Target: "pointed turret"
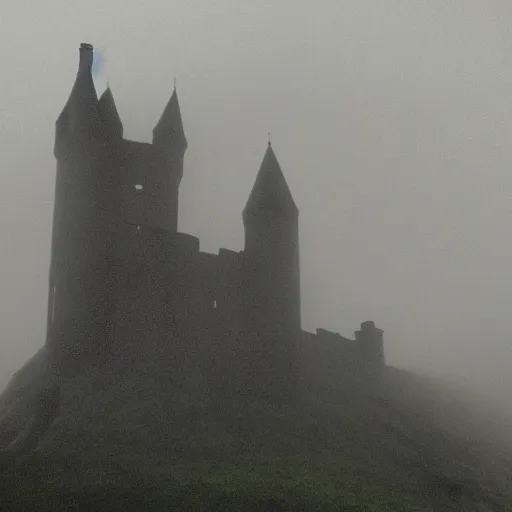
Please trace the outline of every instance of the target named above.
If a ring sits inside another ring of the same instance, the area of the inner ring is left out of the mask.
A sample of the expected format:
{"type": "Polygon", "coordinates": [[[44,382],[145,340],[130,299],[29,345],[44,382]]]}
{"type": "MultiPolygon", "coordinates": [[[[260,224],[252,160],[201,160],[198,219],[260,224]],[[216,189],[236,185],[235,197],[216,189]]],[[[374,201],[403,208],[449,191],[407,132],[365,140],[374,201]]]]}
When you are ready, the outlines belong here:
{"type": "Polygon", "coordinates": [[[270,142],[267,149],[248,200],[243,212],[243,219],[245,235],[244,260],[244,325],[246,342],[251,346],[250,371],[259,382],[255,385],[272,393],[293,389],[297,373],[297,347],[301,326],[298,210],[270,142]]]}
{"type": "Polygon", "coordinates": [[[93,60],[93,49],[92,45],[86,43],[82,43],[79,52],[79,66],[75,82],[67,102],[56,122],[56,146],[60,144],[64,138],[73,133],[77,138],[84,139],[93,139],[97,137],[100,132],[101,123],[99,117],[97,109],[98,99],[93,80],[91,71],[93,60]]]}
{"type": "Polygon", "coordinates": [[[256,215],[265,214],[298,215],[298,210],[270,142],[269,142],[255,182],[243,212],[243,217],[245,218],[256,215]]]}
{"type": "Polygon", "coordinates": [[[108,136],[119,139],[123,137],[123,127],[115,102],[112,92],[108,85],[107,88],[99,99],[98,106],[98,111],[105,128],[105,130],[108,136]]]}
{"type": "Polygon", "coordinates": [[[153,144],[174,152],[182,159],[187,148],[187,142],[184,131],[179,103],[177,95],[176,88],[174,88],[172,95],[164,110],[160,119],[153,130],[153,144]]]}
{"type": "Polygon", "coordinates": [[[170,208],[169,222],[168,226],[171,231],[176,232],[178,223],[178,215],[179,187],[183,176],[184,162],[184,158],[187,147],[187,141],[185,136],[179,103],[175,86],[171,97],[153,131],[153,148],[159,153],[161,160],[167,168],[166,176],[160,189],[166,190],[165,194],[170,208]]]}

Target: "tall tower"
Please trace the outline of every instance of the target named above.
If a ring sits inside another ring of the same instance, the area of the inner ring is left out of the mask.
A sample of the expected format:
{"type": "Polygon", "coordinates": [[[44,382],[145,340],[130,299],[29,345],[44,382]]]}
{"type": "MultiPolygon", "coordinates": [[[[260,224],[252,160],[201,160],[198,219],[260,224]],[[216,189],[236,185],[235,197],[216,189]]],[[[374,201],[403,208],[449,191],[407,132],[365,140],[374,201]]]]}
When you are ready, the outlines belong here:
{"type": "Polygon", "coordinates": [[[245,262],[245,335],[251,351],[250,369],[255,372],[254,379],[271,392],[288,389],[293,386],[296,377],[299,339],[301,334],[300,279],[299,252],[298,210],[270,142],[243,213],[245,240],[244,258],[245,262]]]}
{"type": "Polygon", "coordinates": [[[167,175],[167,180],[169,185],[167,194],[170,210],[170,230],[176,233],[178,221],[178,200],[179,188],[183,174],[184,157],[188,144],[185,136],[179,103],[175,86],[171,97],[153,131],[153,146],[160,154],[162,158],[162,163],[168,168],[167,175]]]}
{"type": "Polygon", "coordinates": [[[123,139],[123,126],[110,88],[98,99],[92,77],[93,47],[85,42],[81,46],[77,76],[67,103],[57,120],[54,152],[57,162],[48,303],[47,346],[55,369],[73,368],[73,363],[103,355],[115,337],[115,322],[119,291],[124,282],[123,265],[129,257],[130,239],[142,228],[177,232],[178,214],[178,192],[183,173],[183,159],[187,147],[176,88],[153,132],[153,145],[123,139]]]}
{"type": "Polygon", "coordinates": [[[79,66],[75,82],[68,100],[56,123],[56,134],[54,152],[57,162],[49,286],[47,333],[47,347],[56,370],[100,353],[111,336],[115,298],[115,275],[119,193],[116,157],[121,140],[122,129],[112,98],[107,94],[98,101],[91,72],[93,47],[83,43],[80,48],[79,66]]]}

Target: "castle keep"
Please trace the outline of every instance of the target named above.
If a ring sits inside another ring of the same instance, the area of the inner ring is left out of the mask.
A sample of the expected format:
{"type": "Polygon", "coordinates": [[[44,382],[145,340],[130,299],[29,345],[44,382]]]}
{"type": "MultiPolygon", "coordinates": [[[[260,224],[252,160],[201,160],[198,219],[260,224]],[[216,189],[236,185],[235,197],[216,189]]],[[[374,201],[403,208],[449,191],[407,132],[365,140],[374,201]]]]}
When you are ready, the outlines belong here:
{"type": "Polygon", "coordinates": [[[303,362],[327,361],[331,364],[368,371],[384,364],[382,333],[370,322],[363,323],[354,341],[320,329],[314,334],[302,331],[301,322],[298,210],[270,142],[242,214],[245,233],[245,249],[239,253],[222,248],[217,255],[200,252],[198,238],[177,231],[179,190],[187,146],[176,89],[153,131],[152,145],[123,139],[123,128],[110,88],[98,99],[92,77],[93,47],[82,43],[76,80],[66,105],[57,120],[54,152],[57,162],[48,305],[47,348],[56,371],[66,371],[86,361],[102,364],[118,359],[130,359],[135,365],[140,355],[150,351],[176,378],[197,382],[202,379],[240,383],[266,390],[286,389],[300,378],[303,362]]]}

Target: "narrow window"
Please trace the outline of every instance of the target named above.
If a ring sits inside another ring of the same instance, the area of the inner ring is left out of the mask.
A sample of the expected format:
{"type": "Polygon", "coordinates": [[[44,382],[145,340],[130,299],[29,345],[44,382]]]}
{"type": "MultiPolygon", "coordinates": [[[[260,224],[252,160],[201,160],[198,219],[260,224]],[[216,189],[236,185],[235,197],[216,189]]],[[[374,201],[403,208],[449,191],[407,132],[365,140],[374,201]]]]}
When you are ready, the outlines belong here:
{"type": "Polygon", "coordinates": [[[213,302],[213,308],[216,309],[217,307],[217,302],[215,299],[213,302]]]}
{"type": "Polygon", "coordinates": [[[137,225],[136,227],[137,231],[140,231],[140,225],[137,225]]]}
{"type": "Polygon", "coordinates": [[[51,316],[51,323],[53,323],[55,314],[55,301],[56,287],[54,284],[52,291],[52,297],[51,316]]]}

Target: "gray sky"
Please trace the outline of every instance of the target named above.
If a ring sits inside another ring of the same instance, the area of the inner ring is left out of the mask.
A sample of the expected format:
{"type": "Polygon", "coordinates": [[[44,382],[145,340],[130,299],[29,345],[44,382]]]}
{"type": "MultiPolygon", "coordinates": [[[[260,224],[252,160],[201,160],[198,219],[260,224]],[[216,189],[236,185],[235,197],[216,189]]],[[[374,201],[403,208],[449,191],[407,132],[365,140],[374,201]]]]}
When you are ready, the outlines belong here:
{"type": "Polygon", "coordinates": [[[268,132],[300,211],[304,328],[324,327],[350,336],[362,320],[373,319],[384,330],[389,363],[437,374],[453,374],[497,390],[511,389],[512,335],[508,326],[512,303],[512,149],[509,142],[512,132],[512,4],[504,0],[315,0],[218,0],[138,1],[5,0],[0,11],[0,61],[4,69],[0,81],[0,229],[3,239],[0,251],[0,323],[2,330],[0,385],[44,342],[45,316],[55,164],[52,153],[54,122],[66,100],[76,74],[79,43],[90,42],[105,55],[104,72],[96,84],[100,90],[109,79],[124,123],[126,137],[149,142],[152,129],[170,95],[175,75],[189,147],[181,190],[180,230],[200,236],[203,251],[216,252],[220,246],[240,250],[243,243],[241,213],[265,150],[268,132]]]}

